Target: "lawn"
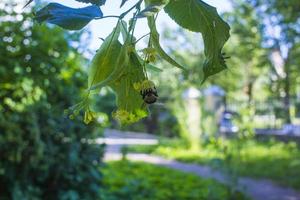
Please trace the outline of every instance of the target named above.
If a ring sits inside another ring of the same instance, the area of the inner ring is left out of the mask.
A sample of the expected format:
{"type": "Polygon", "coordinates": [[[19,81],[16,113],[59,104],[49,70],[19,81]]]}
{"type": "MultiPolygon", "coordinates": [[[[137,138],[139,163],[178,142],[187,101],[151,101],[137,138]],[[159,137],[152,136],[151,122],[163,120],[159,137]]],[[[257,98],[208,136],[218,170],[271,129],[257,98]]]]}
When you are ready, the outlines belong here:
{"type": "Polygon", "coordinates": [[[234,190],[212,180],[202,179],[194,175],[173,170],[168,168],[142,163],[134,163],[126,161],[119,161],[117,162],[112,162],[107,164],[103,171],[104,177],[103,195],[103,199],[108,200],[118,200],[122,199],[131,200],[185,200],[235,200],[233,199],[242,200],[247,199],[239,192],[233,192],[234,190]]]}
{"type": "Polygon", "coordinates": [[[199,149],[190,149],[187,144],[180,140],[161,139],[159,145],[153,146],[135,146],[129,147],[129,152],[138,152],[149,153],[163,156],[168,158],[175,159],[182,161],[209,165],[215,168],[229,172],[235,176],[247,176],[255,178],[263,178],[272,180],[280,184],[293,187],[296,189],[300,190],[300,150],[295,143],[291,143],[287,144],[275,141],[261,142],[253,140],[215,140],[206,145],[202,145],[199,149]]]}

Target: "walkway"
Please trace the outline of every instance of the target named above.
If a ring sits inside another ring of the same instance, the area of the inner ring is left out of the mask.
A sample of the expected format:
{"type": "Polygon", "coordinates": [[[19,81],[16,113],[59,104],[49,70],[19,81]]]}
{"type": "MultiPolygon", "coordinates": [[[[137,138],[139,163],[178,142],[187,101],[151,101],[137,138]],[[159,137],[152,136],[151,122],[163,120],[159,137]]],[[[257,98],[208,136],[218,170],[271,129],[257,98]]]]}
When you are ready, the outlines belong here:
{"type": "MultiPolygon", "coordinates": [[[[300,193],[290,188],[285,188],[277,185],[270,181],[266,180],[257,180],[249,178],[244,177],[240,177],[238,181],[239,189],[251,197],[255,200],[300,200],[300,193]]],[[[120,151],[123,145],[153,145],[158,143],[158,140],[154,136],[146,134],[139,134],[126,132],[122,132],[114,130],[105,130],[105,138],[96,140],[99,144],[105,142],[107,146],[104,159],[107,161],[116,160],[120,160],[122,157],[120,151]]],[[[214,179],[224,184],[228,185],[229,183],[223,174],[215,170],[213,170],[209,167],[195,164],[189,164],[172,160],[166,159],[158,156],[142,154],[131,153],[127,155],[127,159],[134,161],[140,161],[153,164],[167,167],[185,172],[192,173],[201,177],[214,179]]]]}

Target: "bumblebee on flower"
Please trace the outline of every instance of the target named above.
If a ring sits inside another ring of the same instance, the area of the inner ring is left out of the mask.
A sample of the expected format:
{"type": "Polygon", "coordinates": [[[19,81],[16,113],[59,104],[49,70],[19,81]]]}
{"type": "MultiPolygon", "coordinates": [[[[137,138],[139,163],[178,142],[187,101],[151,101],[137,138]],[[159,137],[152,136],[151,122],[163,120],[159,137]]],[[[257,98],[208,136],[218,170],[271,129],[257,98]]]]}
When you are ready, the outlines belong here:
{"type": "Polygon", "coordinates": [[[158,98],[157,90],[154,83],[152,81],[148,80],[144,80],[143,82],[134,83],[134,89],[140,92],[141,95],[143,99],[146,104],[152,104],[156,102],[158,98]]]}

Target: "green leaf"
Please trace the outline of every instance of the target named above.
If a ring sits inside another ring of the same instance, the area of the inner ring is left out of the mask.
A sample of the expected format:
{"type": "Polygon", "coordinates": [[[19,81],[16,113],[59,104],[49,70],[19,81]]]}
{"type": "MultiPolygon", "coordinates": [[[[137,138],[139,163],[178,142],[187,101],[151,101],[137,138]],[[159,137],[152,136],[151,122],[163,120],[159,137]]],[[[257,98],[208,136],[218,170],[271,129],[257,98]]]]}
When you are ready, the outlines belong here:
{"type": "Polygon", "coordinates": [[[77,0],[75,1],[86,3],[90,3],[100,6],[104,5],[106,2],[106,0],[77,0]]]}
{"type": "MultiPolygon", "coordinates": [[[[145,63],[145,65],[146,69],[150,70],[150,71],[158,73],[163,72],[163,70],[149,63],[145,63]]],[[[140,63],[144,63],[146,61],[142,61],[144,60],[137,54],[136,54],[140,63]]]]}
{"type": "Polygon", "coordinates": [[[107,85],[112,81],[113,81],[119,77],[124,69],[124,65],[126,65],[128,59],[127,54],[126,45],[122,45],[118,40],[121,30],[122,25],[120,21],[117,26],[110,35],[106,38],[98,51],[92,61],[89,74],[88,82],[88,86],[90,90],[103,87],[107,85]]]}
{"type": "Polygon", "coordinates": [[[155,5],[150,5],[148,6],[137,15],[138,18],[147,17],[153,16],[161,10],[165,5],[163,4],[153,4],[155,5]]]}
{"type": "Polygon", "coordinates": [[[150,71],[157,72],[163,72],[163,70],[151,64],[146,64],[146,68],[150,70],[150,71]]]}
{"type": "Polygon", "coordinates": [[[156,50],[160,57],[168,62],[172,65],[181,69],[186,70],[184,67],[179,64],[164,51],[160,45],[159,36],[159,34],[156,28],[155,21],[154,17],[148,17],[148,25],[150,29],[151,33],[151,43],[156,50]]]}
{"type": "Polygon", "coordinates": [[[124,44],[125,42],[126,44],[127,38],[128,40],[129,33],[127,29],[127,23],[123,20],[121,20],[121,32],[124,44]]]}
{"type": "Polygon", "coordinates": [[[49,4],[36,12],[36,14],[35,18],[39,23],[46,22],[57,25],[65,29],[70,30],[79,30],[86,26],[90,21],[94,19],[103,17],[103,14],[101,10],[98,6],[94,5],[89,6],[81,8],[73,8],[65,6],[61,4],[55,3],[49,3],[49,4]]]}
{"type": "MultiPolygon", "coordinates": [[[[140,62],[134,46],[130,45],[128,40],[126,38],[123,46],[118,39],[122,31],[123,32],[123,36],[128,38],[128,34],[126,26],[121,20],[114,30],[105,40],[92,61],[89,77],[89,91],[96,89],[100,89],[101,87],[108,86],[112,88],[116,95],[116,102],[118,109],[112,115],[122,124],[130,124],[138,121],[147,116],[148,112],[139,90],[136,89],[134,85],[142,82],[147,79],[144,70],[142,63],[140,62]]],[[[87,113],[87,121],[89,121],[89,113],[87,113]]]]}
{"type": "Polygon", "coordinates": [[[165,7],[169,2],[169,0],[145,0],[145,9],[142,10],[137,17],[140,18],[145,17],[149,17],[153,16],[165,7]]]}
{"type": "Polygon", "coordinates": [[[202,33],[203,38],[205,47],[206,60],[203,67],[204,78],[203,82],[208,77],[217,73],[227,68],[224,59],[222,55],[222,50],[224,45],[230,36],[229,32],[230,28],[228,24],[218,15],[216,8],[213,7],[200,0],[172,0],[164,9],[167,14],[178,24],[182,27],[194,32],[202,33]]]}
{"type": "Polygon", "coordinates": [[[118,109],[113,115],[121,124],[129,124],[134,123],[147,116],[148,112],[139,91],[134,87],[135,84],[143,82],[146,78],[142,64],[139,60],[138,56],[135,50],[131,51],[133,52],[129,52],[129,60],[128,64],[124,68],[124,73],[116,80],[109,85],[114,91],[117,97],[116,101],[118,109]]]}
{"type": "Polygon", "coordinates": [[[146,6],[151,5],[167,5],[165,4],[169,3],[170,0],[145,0],[145,2],[146,6]]]}

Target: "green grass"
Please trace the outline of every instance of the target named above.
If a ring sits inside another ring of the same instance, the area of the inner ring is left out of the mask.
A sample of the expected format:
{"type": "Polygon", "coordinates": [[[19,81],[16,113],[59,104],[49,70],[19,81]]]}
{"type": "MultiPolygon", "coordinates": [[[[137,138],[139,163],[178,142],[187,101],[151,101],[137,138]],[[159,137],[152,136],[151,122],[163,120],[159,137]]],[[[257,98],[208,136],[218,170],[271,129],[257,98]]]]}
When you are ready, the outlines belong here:
{"type": "Polygon", "coordinates": [[[204,180],[194,175],[173,170],[168,168],[142,163],[135,163],[124,161],[117,162],[110,162],[103,171],[104,177],[103,196],[103,200],[180,200],[235,200],[233,199],[242,200],[246,199],[241,193],[237,192],[231,192],[234,191],[225,186],[212,180],[204,180]]]}
{"type": "Polygon", "coordinates": [[[238,140],[226,141],[217,140],[202,146],[197,150],[189,149],[185,143],[179,140],[168,140],[162,139],[159,145],[146,147],[138,146],[130,147],[129,151],[150,153],[160,155],[165,157],[182,161],[203,164],[212,166],[222,170],[228,171],[238,176],[247,176],[257,178],[263,178],[272,180],[282,185],[293,187],[296,189],[300,190],[300,151],[295,143],[284,144],[284,143],[272,141],[266,142],[259,142],[254,140],[236,141],[238,140]]]}

